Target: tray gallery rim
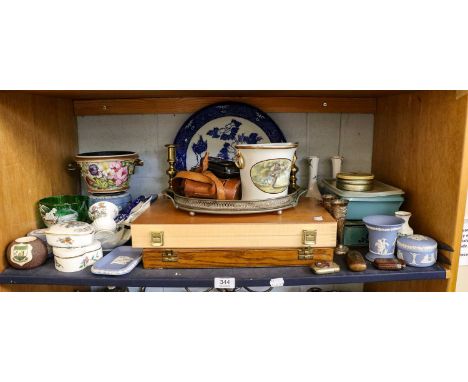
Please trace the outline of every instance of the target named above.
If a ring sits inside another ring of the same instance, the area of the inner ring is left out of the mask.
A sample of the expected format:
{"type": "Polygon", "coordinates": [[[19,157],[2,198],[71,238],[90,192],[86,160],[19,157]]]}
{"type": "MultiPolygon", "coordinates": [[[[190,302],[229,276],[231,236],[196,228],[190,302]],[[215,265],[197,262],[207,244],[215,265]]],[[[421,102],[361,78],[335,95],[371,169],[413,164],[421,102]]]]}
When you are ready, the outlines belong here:
{"type": "Polygon", "coordinates": [[[307,192],[307,188],[301,188],[283,197],[271,199],[250,201],[236,200],[224,200],[208,199],[190,198],[182,196],[166,190],[163,195],[171,200],[175,208],[192,213],[198,213],[222,215],[237,215],[254,214],[274,212],[280,213],[284,210],[296,207],[300,198],[307,192]]]}

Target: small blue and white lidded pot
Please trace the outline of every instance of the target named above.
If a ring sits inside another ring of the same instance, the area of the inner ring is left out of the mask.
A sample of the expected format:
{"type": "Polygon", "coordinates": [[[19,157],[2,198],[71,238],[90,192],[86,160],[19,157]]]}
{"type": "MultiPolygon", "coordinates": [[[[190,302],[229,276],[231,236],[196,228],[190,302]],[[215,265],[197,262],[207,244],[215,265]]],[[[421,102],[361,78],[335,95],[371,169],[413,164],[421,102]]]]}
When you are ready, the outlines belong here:
{"type": "Polygon", "coordinates": [[[434,265],[437,259],[437,242],[427,236],[415,234],[417,235],[402,236],[397,239],[397,257],[404,260],[409,266],[420,267],[428,267],[434,265]]]}

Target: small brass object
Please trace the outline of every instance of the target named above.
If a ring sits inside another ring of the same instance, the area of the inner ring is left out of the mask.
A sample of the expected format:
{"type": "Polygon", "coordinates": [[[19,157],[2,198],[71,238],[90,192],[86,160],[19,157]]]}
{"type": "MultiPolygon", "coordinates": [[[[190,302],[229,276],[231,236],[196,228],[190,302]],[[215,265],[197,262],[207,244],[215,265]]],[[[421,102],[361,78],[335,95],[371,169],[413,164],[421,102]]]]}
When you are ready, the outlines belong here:
{"type": "Polygon", "coordinates": [[[289,193],[295,192],[299,187],[298,188],[297,181],[297,177],[298,167],[296,164],[297,158],[295,153],[292,160],[290,175],[290,178],[289,193]]]}
{"type": "Polygon", "coordinates": [[[164,232],[162,231],[158,231],[160,232],[151,232],[151,245],[154,247],[159,247],[164,245],[164,232]]]}
{"type": "Polygon", "coordinates": [[[178,256],[171,250],[164,250],[166,251],[162,252],[162,261],[165,262],[178,262],[178,256]]]}
{"type": "Polygon", "coordinates": [[[313,248],[307,247],[303,248],[298,250],[298,260],[312,260],[314,257],[313,252],[313,248]]]}
{"type": "Polygon", "coordinates": [[[173,185],[172,187],[173,179],[177,173],[177,172],[174,165],[176,160],[176,145],[172,144],[166,144],[165,146],[167,149],[167,161],[169,165],[169,167],[166,171],[166,175],[167,174],[169,178],[168,183],[169,187],[167,188],[171,191],[173,191],[173,185]]]}
{"type": "Polygon", "coordinates": [[[316,239],[317,231],[315,230],[303,230],[303,244],[307,246],[310,245],[315,245],[316,243],[316,239]]]}

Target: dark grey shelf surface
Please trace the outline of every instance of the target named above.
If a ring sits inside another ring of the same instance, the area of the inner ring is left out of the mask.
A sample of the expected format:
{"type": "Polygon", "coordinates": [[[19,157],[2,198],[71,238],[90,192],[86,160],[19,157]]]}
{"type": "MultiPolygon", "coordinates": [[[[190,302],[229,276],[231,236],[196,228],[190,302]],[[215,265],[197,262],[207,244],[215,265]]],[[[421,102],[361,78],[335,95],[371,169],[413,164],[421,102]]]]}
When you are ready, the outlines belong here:
{"type": "Polygon", "coordinates": [[[30,270],[18,270],[8,267],[0,276],[0,284],[39,284],[62,285],[113,286],[142,287],[213,287],[215,277],[234,277],[236,281],[236,287],[247,286],[270,286],[270,279],[284,278],[284,286],[337,284],[352,283],[370,283],[375,282],[442,279],[446,279],[446,270],[438,264],[425,268],[406,267],[403,271],[385,271],[377,270],[370,262],[366,271],[357,273],[349,271],[342,257],[335,255],[335,262],[339,264],[341,269],[339,273],[324,275],[316,275],[307,267],[238,268],[198,269],[143,269],[142,263],[129,274],[120,276],[111,276],[95,275],[91,273],[90,267],[82,271],[73,273],[63,273],[56,271],[51,258],[43,266],[30,270]]]}

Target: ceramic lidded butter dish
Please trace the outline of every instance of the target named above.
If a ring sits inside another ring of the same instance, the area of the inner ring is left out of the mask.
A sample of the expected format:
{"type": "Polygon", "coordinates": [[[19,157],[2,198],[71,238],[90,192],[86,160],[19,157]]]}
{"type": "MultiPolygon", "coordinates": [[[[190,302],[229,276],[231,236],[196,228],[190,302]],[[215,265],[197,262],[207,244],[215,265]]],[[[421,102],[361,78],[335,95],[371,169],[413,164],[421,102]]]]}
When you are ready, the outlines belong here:
{"type": "Polygon", "coordinates": [[[322,193],[328,193],[349,200],[347,216],[347,220],[362,220],[365,216],[374,215],[392,215],[399,209],[404,200],[404,191],[376,180],[373,180],[372,190],[366,191],[352,191],[342,190],[337,187],[337,180],[323,179],[319,185],[322,189],[322,193]]]}
{"type": "Polygon", "coordinates": [[[100,259],[101,259],[103,254],[100,242],[96,240],[90,245],[77,248],[61,248],[55,247],[53,248],[55,267],[59,272],[77,272],[93,264],[100,259]]]}
{"type": "Polygon", "coordinates": [[[405,261],[409,266],[420,267],[428,267],[434,265],[437,259],[437,242],[431,238],[423,235],[417,235],[400,236],[397,241],[397,257],[405,261]]]}
{"type": "Polygon", "coordinates": [[[384,215],[371,215],[363,218],[363,221],[369,232],[369,251],[366,255],[367,260],[372,261],[378,258],[393,258],[394,256],[395,246],[398,232],[404,223],[403,219],[394,216],[384,215]]]}
{"type": "Polygon", "coordinates": [[[19,238],[10,243],[7,249],[6,254],[7,260],[10,266],[17,269],[30,269],[35,268],[41,265],[46,261],[48,253],[46,245],[38,238],[31,236],[19,238]]]}
{"type": "Polygon", "coordinates": [[[51,226],[46,232],[47,243],[53,247],[70,248],[83,247],[92,244],[94,240],[94,228],[88,223],[75,221],[77,222],[71,222],[61,223],[51,226]]]}

